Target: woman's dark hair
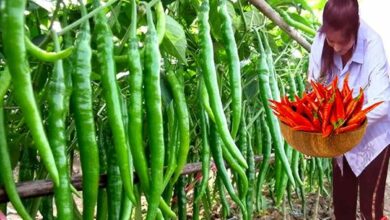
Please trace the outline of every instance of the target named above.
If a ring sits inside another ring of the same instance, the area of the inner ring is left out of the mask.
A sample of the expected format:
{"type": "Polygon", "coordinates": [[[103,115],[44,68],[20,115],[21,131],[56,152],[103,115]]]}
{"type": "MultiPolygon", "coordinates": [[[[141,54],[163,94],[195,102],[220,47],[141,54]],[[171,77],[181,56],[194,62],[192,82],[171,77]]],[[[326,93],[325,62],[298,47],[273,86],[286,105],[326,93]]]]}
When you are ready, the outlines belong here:
{"type": "MultiPolygon", "coordinates": [[[[320,33],[325,33],[329,31],[341,31],[347,40],[353,37],[357,38],[358,31],[360,22],[359,21],[359,8],[357,0],[328,0],[325,6],[323,13],[323,23],[320,29],[320,33]]],[[[328,73],[332,74],[333,58],[334,52],[332,48],[325,39],[324,43],[321,61],[321,78],[325,77],[328,73]]]]}

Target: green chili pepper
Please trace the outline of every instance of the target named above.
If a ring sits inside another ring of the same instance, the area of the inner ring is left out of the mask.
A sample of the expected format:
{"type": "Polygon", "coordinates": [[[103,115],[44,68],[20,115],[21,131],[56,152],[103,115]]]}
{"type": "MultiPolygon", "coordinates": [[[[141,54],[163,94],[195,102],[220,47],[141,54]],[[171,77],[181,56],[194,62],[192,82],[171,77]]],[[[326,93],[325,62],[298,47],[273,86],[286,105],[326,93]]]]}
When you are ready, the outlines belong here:
{"type": "Polygon", "coordinates": [[[275,68],[273,63],[272,52],[272,51],[269,45],[268,39],[264,32],[261,32],[261,37],[263,38],[262,43],[263,48],[264,46],[264,50],[266,58],[269,74],[268,73],[269,79],[269,84],[271,91],[273,99],[277,101],[280,101],[280,92],[278,88],[278,84],[277,82],[275,68]]]}
{"type": "MultiPolygon", "coordinates": [[[[129,136],[130,148],[133,156],[134,166],[140,180],[142,187],[145,192],[149,191],[150,185],[147,161],[145,155],[143,143],[143,101],[142,96],[143,80],[142,67],[139,50],[138,49],[138,41],[136,33],[137,15],[136,2],[133,0],[131,6],[131,21],[128,56],[129,72],[130,72],[129,79],[129,86],[131,91],[130,93],[128,109],[129,113],[129,136]]],[[[176,216],[162,198],[160,198],[160,207],[165,213],[172,217],[176,216]]],[[[148,196],[148,193],[145,195],[148,196]]]]}
{"type": "MultiPolygon", "coordinates": [[[[299,159],[301,155],[297,150],[293,149],[291,163],[292,167],[292,171],[295,179],[297,182],[299,187],[301,187],[303,185],[303,181],[301,179],[299,173],[299,159]]],[[[301,94],[298,90],[295,80],[292,74],[288,74],[288,84],[290,89],[289,92],[290,97],[294,97],[298,94],[301,94]]]]}
{"type": "Polygon", "coordinates": [[[122,190],[123,182],[121,178],[120,170],[118,162],[117,152],[116,152],[111,139],[111,132],[105,134],[108,135],[108,141],[105,146],[107,154],[107,189],[108,211],[108,219],[112,220],[119,219],[120,215],[121,202],[122,196],[122,190]]]}
{"type": "MultiPolygon", "coordinates": [[[[194,201],[192,209],[192,219],[195,220],[199,220],[200,206],[199,202],[196,202],[194,201]]],[[[194,198],[199,198],[199,191],[201,186],[200,184],[196,184],[194,190],[194,198]]]]}
{"type": "Polygon", "coordinates": [[[285,21],[292,27],[301,31],[310,36],[311,38],[315,36],[316,35],[316,31],[312,28],[308,26],[303,23],[292,18],[287,12],[287,11],[281,9],[277,9],[277,11],[284,20],[285,21]]]}
{"type": "Polygon", "coordinates": [[[128,153],[129,148],[125,133],[120,101],[120,95],[116,81],[116,76],[115,63],[113,57],[113,49],[114,49],[112,33],[104,13],[105,12],[101,11],[95,16],[95,30],[97,37],[98,58],[101,74],[101,78],[104,96],[107,106],[108,117],[113,137],[115,150],[118,161],[117,163],[119,167],[121,176],[123,181],[123,185],[127,195],[134,204],[136,202],[133,190],[133,179],[131,178],[130,161],[128,153]]]}
{"type": "Polygon", "coordinates": [[[178,219],[182,220],[186,220],[187,218],[187,210],[186,208],[187,202],[185,189],[186,183],[186,177],[184,176],[180,176],[176,184],[175,189],[178,202],[178,219]]]}
{"type": "MultiPolygon", "coordinates": [[[[145,192],[148,192],[150,187],[150,183],[148,171],[148,165],[145,154],[143,143],[143,101],[142,96],[143,80],[142,67],[139,50],[138,49],[138,41],[136,33],[137,17],[136,1],[132,0],[131,5],[131,21],[128,56],[129,72],[130,72],[129,79],[130,94],[128,107],[129,117],[129,125],[128,132],[130,147],[134,162],[134,167],[138,175],[142,187],[145,192]]],[[[172,211],[162,198],[160,198],[160,209],[173,218],[175,215],[173,211],[172,211]]]]}
{"type": "Polygon", "coordinates": [[[72,47],[68,47],[67,49],[60,51],[52,52],[48,52],[40,48],[33,43],[31,42],[29,38],[25,36],[25,41],[27,52],[28,52],[35,57],[40,60],[50,62],[54,62],[61,59],[64,59],[70,56],[71,55],[74,48],[72,47]]]}
{"type": "MultiPolygon", "coordinates": [[[[275,202],[278,207],[282,202],[283,201],[286,190],[287,184],[289,183],[288,180],[289,180],[287,174],[284,170],[282,170],[279,181],[276,184],[275,189],[276,187],[275,198],[275,202]]],[[[289,163],[291,161],[292,155],[292,146],[291,148],[285,140],[284,143],[284,147],[286,154],[286,155],[289,159],[289,163]]]]}
{"type": "Polygon", "coordinates": [[[4,96],[10,84],[11,78],[7,68],[2,72],[0,72],[0,133],[0,178],[5,188],[8,197],[14,207],[19,215],[24,219],[33,219],[29,215],[22,202],[17,191],[15,183],[13,179],[13,173],[10,159],[8,149],[6,132],[5,128],[4,113],[3,105],[4,101],[4,96]]]}
{"type": "MultiPolygon", "coordinates": [[[[176,151],[179,144],[178,140],[177,142],[178,136],[178,121],[176,117],[175,118],[175,113],[173,105],[171,101],[167,110],[168,128],[169,138],[167,143],[166,156],[166,161],[167,159],[166,165],[167,167],[165,172],[164,181],[164,189],[168,184],[168,183],[173,186],[173,182],[170,182],[172,176],[176,168],[177,161],[176,157],[177,157],[176,151]]],[[[173,191],[174,190],[169,187],[167,191],[165,192],[164,193],[166,197],[165,200],[169,201],[173,191]]]]}
{"type": "Polygon", "coordinates": [[[211,219],[211,209],[212,211],[211,205],[212,201],[211,203],[211,197],[209,188],[206,188],[206,192],[204,196],[202,198],[202,202],[204,209],[204,215],[206,219],[211,219]]]}
{"type": "Polygon", "coordinates": [[[173,96],[175,109],[178,118],[179,132],[179,137],[180,137],[179,141],[180,145],[177,151],[177,164],[174,175],[172,179],[173,182],[176,182],[180,175],[182,170],[187,162],[187,156],[189,151],[190,141],[189,115],[185,97],[184,90],[174,73],[172,71],[168,71],[167,78],[171,88],[173,96]]]}
{"type": "Polygon", "coordinates": [[[202,140],[202,151],[201,155],[202,165],[202,183],[201,181],[199,192],[197,197],[195,197],[195,202],[198,202],[199,200],[204,194],[208,185],[209,178],[210,172],[210,150],[208,138],[208,122],[207,124],[208,119],[205,113],[203,106],[200,103],[200,121],[202,140]]]}
{"type": "MultiPolygon", "coordinates": [[[[123,189],[122,195],[120,211],[120,220],[129,220],[131,216],[133,208],[133,204],[132,203],[126,195],[123,189]]],[[[138,200],[137,201],[138,203],[138,200]]]]}
{"type": "MultiPolygon", "coordinates": [[[[237,164],[236,163],[233,163],[229,164],[230,168],[235,172],[234,175],[236,175],[236,178],[239,179],[240,185],[240,194],[238,194],[244,198],[244,195],[246,195],[248,188],[248,181],[245,170],[237,164]]],[[[234,161],[234,159],[230,152],[225,148],[227,147],[222,147],[223,157],[229,162],[234,161]]]]}
{"type": "Polygon", "coordinates": [[[42,216],[42,220],[54,220],[53,209],[53,196],[46,196],[48,197],[43,197],[42,200],[39,210],[42,216]]]}
{"type": "Polygon", "coordinates": [[[218,134],[216,130],[216,126],[212,123],[210,123],[210,147],[212,155],[214,159],[214,161],[218,170],[218,174],[216,175],[220,175],[225,186],[228,192],[232,199],[240,208],[243,215],[243,219],[247,220],[247,212],[246,208],[244,204],[240,199],[235,192],[224,163],[222,155],[222,149],[218,134]]]}
{"type": "Polygon", "coordinates": [[[161,44],[164,38],[166,30],[166,17],[165,15],[162,1],[158,1],[155,5],[155,9],[157,20],[157,26],[156,28],[158,40],[159,45],[161,44]]]}
{"type": "MultiPolygon", "coordinates": [[[[91,58],[92,54],[90,46],[90,29],[88,19],[82,26],[76,38],[76,45],[74,53],[74,57],[72,75],[73,92],[71,97],[78,141],[78,145],[80,152],[81,165],[83,176],[83,219],[93,219],[95,206],[97,201],[99,177],[99,157],[95,131],[94,117],[92,109],[92,92],[90,75],[91,77],[91,58]]],[[[82,6],[82,15],[86,16],[86,10],[84,6],[82,6]]]]}
{"type": "Polygon", "coordinates": [[[203,77],[201,77],[200,82],[200,97],[202,104],[203,107],[207,113],[208,117],[214,122],[215,122],[214,115],[211,109],[209,102],[209,97],[207,91],[207,89],[205,85],[203,77]]]}
{"type": "Polygon", "coordinates": [[[232,125],[231,134],[233,139],[235,138],[239,128],[242,111],[242,92],[241,83],[240,62],[238,54],[238,51],[234,35],[232,20],[228,12],[226,4],[227,0],[219,0],[218,12],[222,22],[221,28],[222,32],[222,37],[227,55],[228,67],[229,67],[230,87],[231,94],[232,100],[232,125]]]}
{"type": "Polygon", "coordinates": [[[315,162],[318,168],[318,178],[320,190],[326,194],[324,195],[328,195],[328,193],[324,186],[324,184],[323,180],[325,175],[324,171],[323,164],[322,164],[324,159],[320,158],[315,158],[315,162]]]}
{"type": "MultiPolygon", "coordinates": [[[[278,207],[281,203],[281,202],[285,200],[285,196],[286,188],[288,184],[288,177],[286,174],[285,170],[281,169],[283,168],[283,162],[280,157],[275,158],[277,159],[276,176],[277,176],[275,184],[275,202],[278,207]]],[[[278,86],[280,86],[275,89],[280,92],[280,94],[288,103],[288,98],[285,89],[279,77],[278,83],[278,86]]],[[[290,163],[292,159],[292,149],[285,140],[284,142],[284,149],[289,162],[290,163]]]]}
{"type": "MultiPolygon", "coordinates": [[[[209,18],[209,0],[203,0],[198,13],[199,25],[200,51],[200,55],[202,72],[207,91],[209,95],[211,108],[213,113],[217,129],[224,143],[226,148],[230,151],[234,159],[237,160],[238,164],[246,169],[248,167],[245,159],[237,147],[228,129],[226,118],[224,113],[220,95],[219,93],[213,55],[213,49],[212,42],[210,34],[210,26],[208,22],[209,18]]],[[[229,164],[235,163],[237,162],[229,161],[229,164]]]]}
{"type": "Polygon", "coordinates": [[[144,67],[145,84],[144,84],[146,112],[148,128],[150,150],[151,156],[151,182],[149,190],[148,210],[146,219],[150,220],[154,220],[157,214],[158,206],[160,202],[160,197],[163,191],[163,178],[164,156],[164,149],[165,151],[162,110],[160,80],[160,62],[161,58],[156,31],[153,21],[152,14],[149,6],[146,6],[147,10],[147,15],[148,31],[145,38],[144,67]]]}
{"type": "Polygon", "coordinates": [[[268,100],[272,97],[272,94],[269,82],[269,71],[268,66],[267,59],[260,35],[256,30],[256,35],[259,42],[259,46],[261,54],[260,55],[260,60],[258,64],[259,77],[260,97],[262,103],[264,107],[266,117],[267,125],[269,126],[270,132],[277,155],[281,160],[288,176],[293,186],[295,186],[295,183],[291,168],[290,167],[289,162],[283,147],[283,140],[276,116],[272,112],[269,106],[268,100]]]}
{"type": "Polygon", "coordinates": [[[297,90],[299,94],[299,97],[302,97],[305,90],[305,86],[304,81],[301,75],[302,74],[297,74],[299,73],[295,74],[294,80],[295,80],[297,86],[297,90]]]}
{"type": "MultiPolygon", "coordinates": [[[[98,137],[99,159],[99,169],[100,174],[106,174],[107,172],[107,156],[105,148],[107,140],[106,130],[104,129],[106,125],[105,121],[100,121],[98,124],[99,135],[98,137]]],[[[107,193],[106,188],[99,188],[98,195],[97,209],[96,218],[98,220],[103,220],[108,219],[108,206],[107,193]]]]}
{"type": "MultiPolygon", "coordinates": [[[[55,189],[55,199],[57,210],[57,217],[59,220],[66,219],[72,219],[72,203],[71,192],[68,169],[68,165],[66,151],[67,145],[66,140],[65,121],[68,108],[65,107],[69,105],[64,102],[68,101],[65,96],[66,92],[65,78],[62,59],[55,62],[55,63],[53,72],[49,84],[48,107],[49,107],[48,124],[48,134],[49,142],[52,148],[53,154],[56,160],[56,164],[59,172],[60,184],[55,189]]],[[[56,52],[60,50],[59,41],[56,34],[53,32],[52,36],[56,52]]]]}
{"type": "Polygon", "coordinates": [[[220,199],[222,208],[221,213],[222,211],[222,215],[225,219],[230,215],[231,209],[230,211],[230,206],[227,200],[226,195],[225,188],[223,184],[222,176],[221,175],[217,175],[215,182],[216,188],[218,191],[218,192],[220,199]]]}
{"type": "Polygon", "coordinates": [[[265,124],[265,118],[264,114],[263,114],[259,123],[260,125],[259,129],[261,130],[261,137],[259,137],[259,138],[262,143],[262,155],[263,157],[260,165],[259,172],[257,179],[256,192],[257,202],[256,200],[257,205],[257,209],[260,210],[264,206],[263,201],[262,190],[265,180],[267,174],[269,169],[269,165],[272,148],[272,141],[269,128],[266,122],[265,124]]]}
{"type": "MultiPolygon", "coordinates": [[[[248,141],[247,158],[248,168],[247,173],[249,185],[248,186],[248,190],[246,196],[246,205],[248,213],[248,219],[253,219],[254,196],[255,176],[255,162],[253,149],[251,139],[252,141],[251,135],[251,131],[248,131],[248,135],[247,137],[248,141]]],[[[246,124],[244,119],[241,123],[246,128],[246,124]]],[[[245,115],[241,116],[244,117],[244,116],[245,115]]]]}
{"type": "Polygon", "coordinates": [[[32,136],[41,158],[53,181],[55,185],[59,185],[59,177],[55,162],[43,125],[34,95],[29,69],[28,63],[26,59],[26,49],[24,39],[25,35],[24,28],[24,14],[26,2],[25,0],[15,0],[13,1],[5,1],[4,5],[4,9],[1,14],[3,39],[3,43],[6,60],[12,79],[16,100],[24,114],[24,118],[27,125],[30,128],[32,136]]]}
{"type": "MultiPolygon", "coordinates": [[[[243,107],[243,113],[241,119],[240,127],[238,133],[239,131],[239,135],[238,146],[239,146],[242,153],[247,160],[248,144],[248,140],[246,124],[245,119],[245,107],[243,107]]],[[[248,180],[244,180],[246,181],[246,185],[241,179],[237,179],[238,188],[240,199],[243,201],[245,201],[246,196],[248,188],[248,180]]]]}
{"type": "Polygon", "coordinates": [[[138,39],[136,34],[137,14],[136,1],[132,0],[131,5],[131,21],[129,41],[128,59],[129,69],[129,82],[130,94],[128,106],[129,118],[129,129],[128,133],[131,151],[133,156],[135,170],[138,175],[143,190],[147,191],[149,188],[149,183],[148,166],[144,151],[143,140],[143,102],[142,95],[143,79],[142,68],[139,50],[138,49],[138,39]]]}

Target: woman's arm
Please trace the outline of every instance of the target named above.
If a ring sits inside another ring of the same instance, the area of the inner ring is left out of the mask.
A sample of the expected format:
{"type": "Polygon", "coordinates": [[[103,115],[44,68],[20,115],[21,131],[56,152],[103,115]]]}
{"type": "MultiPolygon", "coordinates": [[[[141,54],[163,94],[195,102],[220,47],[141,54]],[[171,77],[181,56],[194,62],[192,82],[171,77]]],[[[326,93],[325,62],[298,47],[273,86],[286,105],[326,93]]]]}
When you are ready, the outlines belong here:
{"type": "Polygon", "coordinates": [[[373,110],[367,114],[368,124],[374,123],[380,120],[384,117],[390,117],[390,70],[388,62],[384,51],[383,46],[381,39],[378,39],[372,46],[370,51],[373,56],[367,57],[367,61],[372,63],[370,69],[370,73],[369,80],[366,90],[365,88],[366,101],[363,108],[365,108],[379,101],[384,101],[383,103],[373,110]]]}
{"type": "Polygon", "coordinates": [[[321,56],[323,47],[324,37],[322,34],[319,33],[318,32],[313,41],[313,43],[311,47],[311,51],[309,55],[309,63],[307,77],[308,83],[312,80],[317,81],[318,77],[319,78],[321,66],[320,64],[321,62],[321,56]]]}

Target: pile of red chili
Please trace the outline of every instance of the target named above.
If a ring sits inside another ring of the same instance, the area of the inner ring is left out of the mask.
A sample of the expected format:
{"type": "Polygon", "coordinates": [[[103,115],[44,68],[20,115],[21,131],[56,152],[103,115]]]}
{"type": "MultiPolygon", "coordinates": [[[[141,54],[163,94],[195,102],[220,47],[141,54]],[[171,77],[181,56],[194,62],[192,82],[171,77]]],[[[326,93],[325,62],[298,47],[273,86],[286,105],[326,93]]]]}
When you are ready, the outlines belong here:
{"type": "Polygon", "coordinates": [[[269,100],[275,115],[284,123],[290,126],[295,130],[311,132],[321,132],[324,138],[333,133],[338,134],[354,130],[362,125],[366,118],[366,114],[382,103],[383,101],[375,103],[364,109],[363,110],[364,96],[363,90],[361,87],[359,93],[356,97],[352,97],[353,91],[348,84],[349,73],[343,81],[343,86],[341,90],[337,88],[338,80],[337,76],[330,85],[324,86],[323,84],[312,81],[310,83],[313,89],[312,92],[306,93],[303,94],[302,98],[296,96],[294,101],[289,100],[288,96],[284,96],[280,102],[269,100]]]}

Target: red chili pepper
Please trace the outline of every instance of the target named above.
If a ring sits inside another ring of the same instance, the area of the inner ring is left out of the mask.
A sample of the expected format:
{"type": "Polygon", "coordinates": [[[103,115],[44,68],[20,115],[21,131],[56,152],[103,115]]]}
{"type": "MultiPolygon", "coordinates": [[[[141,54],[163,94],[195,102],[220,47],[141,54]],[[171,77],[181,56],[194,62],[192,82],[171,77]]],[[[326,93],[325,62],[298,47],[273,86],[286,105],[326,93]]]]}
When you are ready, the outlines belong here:
{"type": "Polygon", "coordinates": [[[313,99],[309,96],[307,96],[306,100],[307,100],[309,104],[315,112],[318,112],[319,108],[318,104],[313,101],[313,99]]]}
{"type": "Polygon", "coordinates": [[[348,120],[356,108],[359,102],[361,102],[361,99],[363,99],[364,94],[362,89],[360,87],[360,91],[358,96],[351,100],[352,101],[348,103],[346,110],[346,115],[345,119],[348,120]]]}
{"type": "Polygon", "coordinates": [[[335,107],[332,112],[331,110],[330,121],[330,122],[334,129],[338,128],[337,127],[337,119],[335,107]]]}
{"type": "Polygon", "coordinates": [[[354,130],[360,126],[360,124],[356,123],[355,124],[351,124],[344,127],[341,127],[335,130],[335,133],[338,134],[343,133],[354,130]]]}
{"type": "MultiPolygon", "coordinates": [[[[314,100],[316,96],[317,95],[313,92],[309,93],[306,97],[307,98],[311,98],[309,99],[314,100]]],[[[307,99],[306,100],[307,102],[307,99]]]]}
{"type": "Polygon", "coordinates": [[[345,119],[345,112],[343,102],[340,91],[337,88],[336,90],[335,103],[336,119],[338,122],[338,126],[340,126],[344,123],[345,119]]]}
{"type": "Polygon", "coordinates": [[[285,96],[281,99],[281,103],[286,105],[291,106],[291,102],[289,100],[287,96],[285,96]]]}
{"type": "Polygon", "coordinates": [[[296,125],[293,120],[292,120],[289,118],[284,116],[277,112],[274,112],[274,113],[280,120],[281,121],[286,124],[290,126],[291,127],[296,126],[296,125]]]}
{"type": "Polygon", "coordinates": [[[299,125],[303,125],[309,127],[313,127],[313,126],[310,121],[301,115],[293,111],[290,107],[285,105],[281,105],[281,111],[287,115],[284,116],[289,117],[295,122],[295,124],[299,125]]]}
{"type": "Polygon", "coordinates": [[[279,103],[275,101],[270,100],[270,102],[269,106],[272,107],[276,107],[280,106],[281,103],[279,103]]]}
{"type": "Polygon", "coordinates": [[[327,95],[327,91],[328,92],[325,86],[321,83],[317,83],[317,87],[321,94],[323,94],[323,96],[326,100],[327,95]]]}
{"type": "Polygon", "coordinates": [[[333,129],[332,125],[328,124],[322,131],[322,135],[323,137],[327,137],[330,136],[331,132],[332,134],[333,129]]]}
{"type": "Polygon", "coordinates": [[[344,120],[345,118],[345,112],[344,108],[343,99],[341,96],[340,90],[337,89],[336,92],[336,101],[335,99],[336,105],[337,113],[336,115],[338,120],[340,119],[344,120]]]}
{"type": "Polygon", "coordinates": [[[301,115],[305,116],[305,111],[304,107],[305,109],[304,103],[300,102],[297,102],[296,105],[296,112],[301,115]]]}
{"type": "Polygon", "coordinates": [[[343,83],[342,93],[343,97],[346,97],[351,90],[348,83],[349,81],[350,72],[348,72],[345,77],[343,83]]]}
{"type": "Polygon", "coordinates": [[[365,96],[364,98],[364,93],[362,88],[360,92],[362,93],[362,94],[355,108],[352,113],[352,115],[354,115],[361,111],[363,107],[365,96]]]}
{"type": "Polygon", "coordinates": [[[269,107],[279,112],[280,112],[280,107],[281,103],[278,102],[273,100],[269,100],[270,104],[269,107]]]}
{"type": "Polygon", "coordinates": [[[325,100],[324,95],[320,90],[318,87],[318,83],[317,85],[314,81],[310,81],[310,85],[311,84],[313,89],[318,101],[321,103],[325,100]]]}
{"type": "Polygon", "coordinates": [[[277,105],[281,103],[274,100],[269,99],[268,101],[273,104],[277,105]]]}
{"type": "Polygon", "coordinates": [[[348,106],[348,105],[352,99],[352,96],[353,90],[349,90],[348,92],[347,90],[347,94],[343,94],[342,92],[343,98],[343,104],[344,106],[348,106]]]}
{"type": "Polygon", "coordinates": [[[360,124],[366,118],[366,114],[372,110],[376,107],[384,102],[385,101],[382,101],[375,103],[364,109],[359,112],[355,115],[348,121],[347,125],[355,124],[356,123],[360,124]]]}
{"type": "Polygon", "coordinates": [[[312,111],[306,104],[302,103],[301,102],[301,106],[303,110],[304,114],[305,117],[306,115],[306,119],[307,118],[311,121],[313,121],[313,115],[312,111]]]}
{"type": "Polygon", "coordinates": [[[306,104],[309,102],[307,100],[309,96],[309,94],[308,94],[305,92],[304,91],[301,101],[301,103],[306,104]]]}
{"type": "Polygon", "coordinates": [[[302,101],[303,101],[307,95],[307,92],[305,90],[302,94],[301,102],[302,101]]]}
{"type": "Polygon", "coordinates": [[[327,129],[326,128],[329,124],[329,120],[332,112],[334,100],[335,100],[335,95],[333,92],[332,96],[324,106],[323,111],[322,129],[323,130],[327,129]]]}
{"type": "Polygon", "coordinates": [[[297,126],[296,125],[293,120],[292,120],[287,117],[279,116],[279,119],[284,123],[291,127],[297,126]]]}
{"type": "Polygon", "coordinates": [[[315,128],[307,126],[301,125],[297,125],[299,126],[294,126],[293,129],[299,131],[315,132],[316,130],[315,128]]]}
{"type": "Polygon", "coordinates": [[[276,116],[281,115],[281,111],[280,113],[279,109],[276,108],[278,107],[272,106],[269,107],[274,111],[272,111],[276,116]]]}
{"type": "Polygon", "coordinates": [[[313,116],[313,120],[312,121],[313,125],[316,130],[317,131],[321,131],[321,123],[319,119],[319,117],[317,113],[316,112],[313,116]]]}

